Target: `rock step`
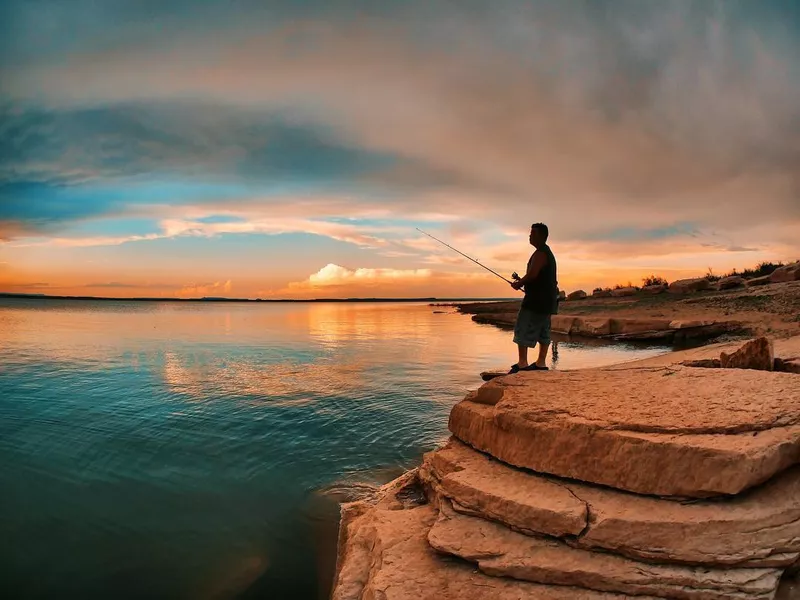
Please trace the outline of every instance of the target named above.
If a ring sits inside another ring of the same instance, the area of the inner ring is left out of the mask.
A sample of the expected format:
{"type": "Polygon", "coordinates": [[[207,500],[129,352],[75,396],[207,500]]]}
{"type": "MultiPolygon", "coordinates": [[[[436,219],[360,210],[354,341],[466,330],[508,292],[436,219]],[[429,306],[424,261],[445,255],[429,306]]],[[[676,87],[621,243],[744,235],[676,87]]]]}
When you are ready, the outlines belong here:
{"type": "Polygon", "coordinates": [[[451,409],[449,430],[462,441],[509,464],[540,472],[643,494],[666,496],[701,497],[740,493],[800,461],[800,386],[795,374],[738,369],[700,369],[680,366],[663,368],[641,367],[571,371],[524,372],[491,380],[451,409]]]}
{"type": "MultiPolygon", "coordinates": [[[[339,560],[332,600],[632,600],[631,596],[566,586],[552,586],[505,578],[487,576],[463,561],[438,553],[428,544],[427,537],[437,518],[437,511],[431,504],[413,505],[391,496],[399,490],[388,491],[386,497],[375,505],[362,501],[343,506],[340,529],[339,560]]],[[[651,596],[636,596],[636,600],[656,600],[651,596]]]]}
{"type": "Polygon", "coordinates": [[[447,499],[440,503],[439,517],[428,534],[428,542],[437,550],[476,563],[481,572],[497,577],[507,577],[551,585],[578,585],[600,591],[617,592],[633,595],[646,594],[659,597],[686,600],[770,600],[775,596],[782,572],[777,569],[755,568],[716,568],[647,564],[612,554],[573,548],[557,540],[523,535],[500,524],[456,512],[447,499]]]}
{"type": "Polygon", "coordinates": [[[436,495],[452,500],[457,511],[500,522],[517,531],[530,535],[546,535],[565,539],[567,543],[578,548],[607,550],[639,560],[669,563],[771,567],[786,567],[800,559],[800,466],[790,469],[750,492],[722,501],[704,500],[687,503],[619,491],[542,475],[508,466],[452,438],[443,448],[426,454],[418,476],[436,495]]]}

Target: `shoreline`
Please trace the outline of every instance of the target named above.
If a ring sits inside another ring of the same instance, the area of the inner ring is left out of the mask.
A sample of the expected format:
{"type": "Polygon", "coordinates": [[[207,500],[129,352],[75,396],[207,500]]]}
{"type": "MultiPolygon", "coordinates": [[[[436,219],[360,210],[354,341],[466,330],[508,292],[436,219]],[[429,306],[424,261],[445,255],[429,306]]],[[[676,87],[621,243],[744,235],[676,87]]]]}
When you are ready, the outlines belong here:
{"type": "MultiPolygon", "coordinates": [[[[618,341],[650,341],[658,343],[691,340],[709,343],[723,335],[731,339],[767,335],[777,338],[789,337],[800,334],[800,280],[742,289],[675,294],[667,293],[651,294],[643,293],[621,297],[592,297],[561,301],[558,314],[552,316],[552,333],[577,338],[591,338],[618,341]]],[[[475,302],[451,303],[460,313],[472,315],[472,320],[478,323],[493,325],[508,331],[513,328],[521,301],[475,302]]]]}
{"type": "MultiPolygon", "coordinates": [[[[449,430],[454,434],[446,445],[432,449],[422,457],[422,464],[383,486],[371,498],[342,504],[337,547],[337,561],[331,597],[335,600],[362,600],[388,582],[400,589],[391,598],[416,598],[429,592],[443,598],[483,598],[469,590],[485,588],[497,590],[491,598],[524,597],[595,599],[606,591],[617,591],[616,599],[640,597],[612,579],[598,587],[585,587],[581,577],[567,584],[556,575],[549,581],[545,570],[558,571],[558,561],[540,569],[536,556],[528,553],[530,531],[507,532],[500,517],[482,504],[471,505],[462,479],[452,492],[442,490],[446,473],[431,473],[444,465],[449,447],[476,434],[480,439],[488,422],[474,430],[461,423],[465,416],[454,411],[463,404],[498,404],[489,390],[498,385],[521,395],[531,394],[539,374],[521,374],[505,385],[502,376],[470,393],[451,413],[449,430]],[[501,557],[503,553],[531,563],[532,572],[520,578],[518,566],[484,568],[482,554],[501,557]],[[508,540],[501,553],[493,547],[465,549],[490,530],[508,540]],[[451,554],[474,564],[463,570],[440,558],[451,554]],[[442,538],[438,531],[446,532],[452,526],[453,539],[442,538]]],[[[627,383],[629,392],[659,394],[659,388],[632,384],[645,373],[681,373],[734,381],[774,377],[749,370],[697,368],[719,365],[719,357],[737,352],[747,340],[767,334],[778,358],[800,360],[800,281],[741,290],[633,298],[609,298],[567,301],[560,305],[558,321],[593,325],[594,330],[565,331],[559,338],[581,342],[611,343],[629,341],[664,344],[665,334],[652,326],[666,323],[674,341],[676,331],[693,334],[682,338],[697,345],[663,352],[653,357],[620,362],[608,366],[550,372],[550,376],[587,378],[597,383],[612,379],[627,383]],[[637,331],[620,331],[628,327],[637,331]]],[[[459,313],[472,315],[472,321],[512,330],[518,302],[452,303],[459,313]]],[[[794,564],[775,571],[762,593],[777,589],[776,600],[796,600],[800,558],[794,564]]],[[[488,447],[474,447],[515,465],[509,446],[487,441],[488,447]]],[[[656,595],[671,599],[670,584],[667,575],[647,582],[650,590],[667,589],[656,595]]],[[[792,372],[774,374],[790,382],[788,401],[798,400],[790,391],[796,389],[800,398],[800,378],[792,372]]],[[[498,479],[496,493],[519,494],[498,479]]],[[[747,475],[735,463],[728,467],[733,478],[747,475]]],[[[692,396],[680,396],[670,398],[692,406],[692,396]]],[[[582,553],[581,560],[596,560],[590,551],[582,553]]],[[[673,501],[659,492],[665,507],[673,501]]],[[[599,391],[578,387],[592,397],[599,391]]],[[[594,479],[573,476],[578,482],[594,479]]],[[[656,563],[672,568],[670,561],[656,563]]],[[[727,397],[718,400],[725,407],[727,397]]]]}

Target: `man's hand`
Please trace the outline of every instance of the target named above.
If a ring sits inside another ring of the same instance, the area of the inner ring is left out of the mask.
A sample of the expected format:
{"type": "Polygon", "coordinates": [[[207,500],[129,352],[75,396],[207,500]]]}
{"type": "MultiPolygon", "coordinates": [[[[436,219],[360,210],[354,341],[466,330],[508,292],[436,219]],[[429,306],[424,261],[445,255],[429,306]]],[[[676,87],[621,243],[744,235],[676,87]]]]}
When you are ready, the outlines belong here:
{"type": "Polygon", "coordinates": [[[509,285],[516,290],[520,290],[523,286],[524,285],[521,280],[516,280],[509,285]]]}

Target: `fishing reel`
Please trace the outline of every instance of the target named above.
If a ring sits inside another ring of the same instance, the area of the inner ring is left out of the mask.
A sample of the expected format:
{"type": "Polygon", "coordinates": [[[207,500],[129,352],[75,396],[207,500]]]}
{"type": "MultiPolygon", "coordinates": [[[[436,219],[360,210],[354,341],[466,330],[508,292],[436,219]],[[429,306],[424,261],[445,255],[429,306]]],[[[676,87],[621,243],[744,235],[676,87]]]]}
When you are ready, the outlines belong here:
{"type": "Polygon", "coordinates": [[[513,280],[519,280],[521,279],[517,272],[513,272],[511,276],[513,280]]]}

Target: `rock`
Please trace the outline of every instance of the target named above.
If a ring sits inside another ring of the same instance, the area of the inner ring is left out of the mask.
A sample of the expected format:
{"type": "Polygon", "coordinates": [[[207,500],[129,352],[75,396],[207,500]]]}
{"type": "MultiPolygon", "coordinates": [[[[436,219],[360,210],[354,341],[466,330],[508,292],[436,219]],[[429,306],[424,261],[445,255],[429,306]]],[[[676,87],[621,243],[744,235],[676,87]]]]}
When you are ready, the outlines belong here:
{"type": "Polygon", "coordinates": [[[719,359],[701,359],[697,360],[689,360],[679,363],[685,366],[701,368],[720,368],[721,364],[719,359]]]}
{"type": "Polygon", "coordinates": [[[567,295],[566,299],[569,300],[577,300],[584,299],[587,297],[587,293],[585,291],[581,290],[576,290],[567,295]]]}
{"type": "MultiPolygon", "coordinates": [[[[339,558],[332,600],[519,600],[524,599],[555,600],[629,600],[627,596],[564,586],[550,586],[509,579],[490,577],[477,571],[467,563],[438,554],[427,542],[427,534],[437,518],[437,510],[430,504],[411,506],[404,505],[389,492],[382,501],[373,504],[363,501],[342,506],[339,546],[339,558]]],[[[651,597],[636,600],[656,600],[651,597]]]]}
{"type": "Polygon", "coordinates": [[[580,534],[587,527],[588,513],[586,503],[575,497],[569,489],[556,481],[515,469],[476,451],[453,438],[445,448],[426,454],[420,472],[420,479],[436,487],[437,492],[486,517],[504,522],[520,531],[532,534],[541,533],[558,537],[580,534]]]}
{"type": "Polygon", "coordinates": [[[505,524],[512,529],[530,535],[543,534],[555,537],[565,537],[576,547],[607,550],[640,560],[689,564],[785,567],[800,559],[800,467],[793,468],[748,493],[720,501],[709,500],[686,503],[628,493],[546,476],[508,466],[452,438],[445,447],[425,455],[419,476],[436,494],[452,501],[456,510],[505,524]]]}
{"type": "Polygon", "coordinates": [[[595,337],[606,336],[611,334],[611,320],[607,318],[576,318],[571,334],[574,334],[595,337]]]}
{"type": "Polygon", "coordinates": [[[706,277],[699,278],[678,280],[669,284],[668,291],[671,293],[683,294],[693,292],[707,290],[711,288],[710,282],[706,277]]]}
{"type": "Polygon", "coordinates": [[[634,287],[625,287],[621,288],[611,290],[610,295],[613,297],[621,297],[632,296],[636,295],[638,290],[634,287]]]}
{"type": "Polygon", "coordinates": [[[730,354],[723,352],[720,355],[720,364],[722,368],[754,369],[772,371],[774,367],[774,351],[772,341],[764,337],[760,337],[745,344],[738,350],[730,354]]]}
{"type": "Polygon", "coordinates": [[[635,318],[623,319],[618,318],[610,320],[610,333],[613,335],[622,335],[630,337],[636,334],[658,332],[669,332],[670,328],[670,321],[667,319],[633,319],[635,318]]]}
{"type": "Polygon", "coordinates": [[[773,283],[788,282],[800,280],[800,261],[778,268],[770,274],[770,281],[773,283]]]}
{"type": "Polygon", "coordinates": [[[604,290],[600,289],[602,290],[594,290],[592,294],[593,299],[594,298],[600,298],[611,297],[611,291],[609,290],[604,290]]]}
{"type": "Polygon", "coordinates": [[[731,276],[720,279],[717,283],[718,289],[722,290],[733,289],[743,287],[746,285],[746,281],[743,277],[737,276],[731,276]]]}
{"type": "Polygon", "coordinates": [[[669,289],[667,285],[660,284],[656,285],[645,286],[640,290],[644,293],[654,295],[663,293],[669,289]]]}
{"type": "Polygon", "coordinates": [[[747,286],[750,287],[765,285],[772,283],[771,276],[767,275],[762,277],[752,278],[747,280],[747,286]]]}
{"type": "Polygon", "coordinates": [[[518,533],[500,524],[457,513],[445,499],[441,504],[439,517],[428,535],[429,544],[438,551],[454,555],[477,564],[480,571],[495,577],[507,577],[546,584],[579,586],[600,591],[616,592],[633,595],[648,594],[655,596],[693,600],[773,599],[778,586],[781,572],[776,569],[754,568],[717,568],[648,564],[612,554],[595,552],[573,548],[560,541],[518,533]]]}
{"type": "Polygon", "coordinates": [[[790,359],[781,359],[781,371],[796,374],[800,374],[800,358],[794,358],[790,359]]]}
{"type": "Polygon", "coordinates": [[[542,472],[644,494],[697,497],[737,493],[765,481],[780,471],[800,461],[800,393],[786,393],[798,389],[794,374],[735,369],[694,369],[680,366],[672,368],[597,369],[577,371],[526,372],[491,380],[451,409],[449,430],[461,440],[509,464],[542,472]]]}

